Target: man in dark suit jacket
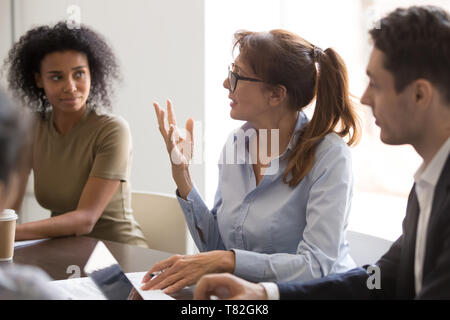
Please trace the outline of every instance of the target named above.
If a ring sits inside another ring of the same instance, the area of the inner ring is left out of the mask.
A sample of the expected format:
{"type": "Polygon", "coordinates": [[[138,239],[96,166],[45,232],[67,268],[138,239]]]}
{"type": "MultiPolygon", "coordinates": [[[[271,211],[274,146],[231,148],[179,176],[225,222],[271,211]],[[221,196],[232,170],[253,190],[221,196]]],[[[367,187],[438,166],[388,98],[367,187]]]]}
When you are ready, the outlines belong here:
{"type": "Polygon", "coordinates": [[[427,6],[396,10],[381,20],[377,27],[370,31],[374,46],[367,69],[370,82],[360,102],[371,107],[381,132],[380,137],[383,142],[394,145],[411,144],[423,159],[423,163],[414,177],[415,182],[409,196],[406,216],[403,223],[403,233],[384,256],[373,266],[363,266],[342,274],[333,275],[307,282],[266,283],[258,284],[251,283],[230,274],[204,276],[197,284],[195,298],[204,299],[214,295],[220,298],[249,299],[411,299],[450,299],[450,85],[450,17],[448,13],[436,7],[427,6]]]}

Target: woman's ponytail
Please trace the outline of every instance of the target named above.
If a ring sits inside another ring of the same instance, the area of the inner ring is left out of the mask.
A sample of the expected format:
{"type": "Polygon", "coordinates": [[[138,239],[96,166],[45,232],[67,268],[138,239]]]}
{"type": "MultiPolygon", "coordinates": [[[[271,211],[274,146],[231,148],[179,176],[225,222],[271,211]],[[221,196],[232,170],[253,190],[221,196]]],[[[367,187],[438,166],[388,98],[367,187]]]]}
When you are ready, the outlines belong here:
{"type": "Polygon", "coordinates": [[[342,137],[349,135],[348,146],[352,145],[359,140],[360,129],[359,120],[350,99],[347,72],[345,65],[342,59],[333,49],[329,48],[323,51],[319,48],[313,46],[311,54],[313,59],[318,64],[318,73],[316,79],[316,99],[315,110],[312,119],[304,129],[291,155],[285,172],[283,178],[285,182],[292,186],[296,186],[306,175],[313,168],[315,153],[318,144],[327,134],[334,132],[342,137]]]}

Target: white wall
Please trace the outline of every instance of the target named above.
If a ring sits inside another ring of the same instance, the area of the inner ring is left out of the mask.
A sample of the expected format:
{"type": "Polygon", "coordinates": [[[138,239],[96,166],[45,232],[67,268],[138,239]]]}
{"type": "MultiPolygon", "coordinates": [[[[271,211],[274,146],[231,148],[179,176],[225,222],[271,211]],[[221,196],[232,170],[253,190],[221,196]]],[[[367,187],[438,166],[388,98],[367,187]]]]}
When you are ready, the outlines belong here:
{"type": "MultiPolygon", "coordinates": [[[[11,45],[11,30],[10,7],[10,0],[0,0],[0,71],[1,69],[1,65],[3,62],[3,60],[7,53],[11,45]]],[[[0,76],[0,85],[4,90],[6,87],[6,82],[4,78],[0,76]]]]}
{"type": "MultiPolygon", "coordinates": [[[[120,62],[122,68],[123,82],[117,89],[114,113],[121,115],[129,122],[132,132],[134,151],[131,178],[132,190],[151,191],[173,194],[176,187],[172,180],[168,155],[158,129],[152,104],[155,100],[164,105],[167,98],[171,98],[174,103],[178,121],[182,127],[188,117],[204,122],[204,7],[203,0],[134,0],[130,1],[116,0],[73,0],[69,1],[55,0],[15,0],[16,39],[32,27],[37,25],[55,23],[68,17],[66,11],[69,6],[75,4],[81,8],[81,21],[99,31],[111,44],[120,62]]],[[[204,164],[197,164],[192,166],[191,174],[200,192],[204,194],[204,164]]],[[[2,10],[9,5],[9,0],[0,0],[1,18],[8,10],[2,10]]],[[[0,37],[3,43],[9,33],[9,29],[0,28],[0,37]]],[[[0,54],[5,55],[4,45],[0,42],[0,54]]],[[[0,24],[7,24],[4,19],[0,24]]]]}
{"type": "Polygon", "coordinates": [[[252,31],[264,31],[275,28],[280,27],[280,0],[215,0],[213,1],[205,1],[205,63],[206,77],[205,90],[206,94],[205,113],[206,120],[204,124],[205,132],[204,140],[205,144],[205,155],[204,159],[206,174],[206,184],[205,199],[208,205],[212,206],[218,182],[218,169],[217,165],[221,151],[230,132],[244,123],[244,122],[231,119],[228,92],[223,86],[223,82],[228,75],[227,67],[234,60],[232,54],[232,46],[233,34],[240,29],[246,29],[252,31]]]}

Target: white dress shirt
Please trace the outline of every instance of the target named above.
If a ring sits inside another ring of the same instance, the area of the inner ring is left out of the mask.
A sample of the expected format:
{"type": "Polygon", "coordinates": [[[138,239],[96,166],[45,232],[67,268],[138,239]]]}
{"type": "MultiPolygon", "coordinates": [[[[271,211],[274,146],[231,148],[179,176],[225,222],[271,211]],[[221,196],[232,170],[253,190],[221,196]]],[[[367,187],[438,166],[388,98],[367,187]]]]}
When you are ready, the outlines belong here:
{"type": "Polygon", "coordinates": [[[260,283],[265,289],[267,296],[268,300],[280,300],[280,296],[278,287],[276,283],[272,282],[260,282],[260,283]]]}
{"type": "Polygon", "coordinates": [[[419,216],[418,220],[415,253],[415,264],[414,268],[415,278],[415,290],[417,295],[420,291],[422,286],[423,274],[423,265],[424,261],[427,235],[427,229],[432,207],[435,189],[435,187],[438,181],[450,151],[450,137],[447,140],[436,154],[427,167],[424,163],[418,169],[414,177],[415,183],[415,189],[419,205],[419,216]]]}

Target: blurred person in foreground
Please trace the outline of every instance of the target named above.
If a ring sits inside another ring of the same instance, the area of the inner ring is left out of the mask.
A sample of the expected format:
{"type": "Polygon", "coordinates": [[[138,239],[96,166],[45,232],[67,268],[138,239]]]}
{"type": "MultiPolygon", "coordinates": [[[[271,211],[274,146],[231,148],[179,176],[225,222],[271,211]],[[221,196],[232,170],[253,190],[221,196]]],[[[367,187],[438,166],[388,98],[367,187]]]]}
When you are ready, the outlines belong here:
{"type": "MultiPolygon", "coordinates": [[[[5,94],[0,89],[0,212],[9,206],[13,201],[17,192],[19,181],[18,174],[19,168],[23,163],[23,149],[25,141],[27,123],[19,114],[5,94]]],[[[0,300],[13,299],[55,299],[59,297],[46,285],[51,279],[45,272],[35,267],[14,264],[14,266],[8,263],[0,263],[0,300]]]]}

